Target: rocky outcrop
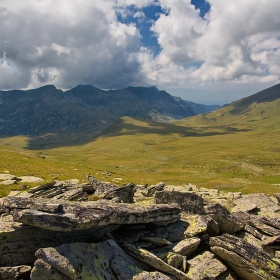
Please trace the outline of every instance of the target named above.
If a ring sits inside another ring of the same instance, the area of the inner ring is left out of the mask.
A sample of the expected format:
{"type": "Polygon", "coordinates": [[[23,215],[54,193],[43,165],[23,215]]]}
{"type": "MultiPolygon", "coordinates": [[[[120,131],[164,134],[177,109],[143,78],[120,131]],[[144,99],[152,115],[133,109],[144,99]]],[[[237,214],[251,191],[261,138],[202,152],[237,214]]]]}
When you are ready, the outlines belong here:
{"type": "Polygon", "coordinates": [[[12,209],[14,221],[44,229],[56,231],[74,231],[92,229],[98,229],[105,226],[114,225],[146,223],[165,224],[177,221],[179,219],[180,209],[177,205],[158,204],[152,205],[129,204],[123,203],[117,204],[109,202],[95,202],[55,203],[45,201],[36,201],[28,199],[24,199],[25,208],[21,205],[18,207],[13,197],[4,197],[4,203],[6,207],[12,209]]]}
{"type": "Polygon", "coordinates": [[[177,187],[166,186],[162,183],[150,186],[139,186],[128,184],[120,187],[99,181],[93,177],[89,177],[89,184],[78,185],[77,181],[57,182],[50,182],[31,189],[27,192],[14,192],[0,200],[0,271],[0,279],[18,279],[47,280],[64,279],[184,279],[199,280],[206,279],[227,280],[244,279],[248,280],[263,279],[280,279],[280,218],[278,199],[261,194],[243,196],[239,193],[226,194],[217,190],[206,190],[192,185],[177,187]],[[87,201],[93,195],[96,201],[87,201]],[[247,207],[241,205],[247,202],[247,207]]]}
{"type": "Polygon", "coordinates": [[[228,265],[236,274],[238,276],[245,279],[280,279],[280,264],[274,261],[269,254],[260,249],[253,245],[242,239],[228,234],[224,234],[224,235],[216,237],[211,237],[210,240],[211,251],[214,253],[228,265]]]}

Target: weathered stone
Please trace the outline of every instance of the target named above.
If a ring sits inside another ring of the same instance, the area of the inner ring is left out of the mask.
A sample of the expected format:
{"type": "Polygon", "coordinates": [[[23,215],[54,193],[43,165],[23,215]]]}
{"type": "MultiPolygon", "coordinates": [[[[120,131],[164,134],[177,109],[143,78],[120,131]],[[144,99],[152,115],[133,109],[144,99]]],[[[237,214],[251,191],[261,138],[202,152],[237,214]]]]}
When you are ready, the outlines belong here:
{"type": "Polygon", "coordinates": [[[263,240],[267,238],[267,236],[262,234],[259,230],[249,225],[245,225],[244,230],[249,233],[251,234],[260,240],[263,240]]]}
{"type": "Polygon", "coordinates": [[[55,202],[47,202],[41,201],[43,202],[37,202],[35,201],[31,206],[30,204],[30,209],[41,211],[43,211],[49,213],[54,213],[61,212],[63,211],[63,207],[61,203],[55,202]]]}
{"type": "Polygon", "coordinates": [[[145,241],[150,243],[154,245],[159,247],[168,245],[173,244],[165,239],[156,237],[144,236],[142,236],[138,239],[141,241],[145,241]]]}
{"type": "Polygon", "coordinates": [[[0,198],[0,217],[1,215],[1,214],[5,213],[4,207],[3,204],[4,202],[2,198],[0,198]]]}
{"type": "MultiPolygon", "coordinates": [[[[121,279],[121,280],[132,279],[134,275],[136,275],[144,271],[139,262],[138,262],[125,253],[113,240],[108,240],[106,241],[94,244],[86,243],[78,243],[64,244],[55,248],[46,248],[40,249],[36,252],[36,256],[45,263],[59,271],[62,275],[66,275],[71,279],[110,279],[114,280],[121,279]]],[[[32,272],[31,277],[32,280],[41,280],[39,273],[34,274],[38,265],[35,261],[35,268],[32,272]]]]}
{"type": "Polygon", "coordinates": [[[246,241],[242,239],[228,234],[224,234],[224,235],[216,237],[211,237],[210,240],[211,251],[215,254],[221,259],[235,272],[237,276],[246,279],[276,279],[280,277],[280,265],[273,260],[269,254],[259,249],[246,241]]]}
{"type": "Polygon", "coordinates": [[[187,271],[187,275],[190,279],[194,280],[215,279],[221,279],[220,277],[225,273],[227,272],[227,267],[220,262],[211,252],[207,251],[206,251],[196,256],[192,260],[188,260],[188,262],[190,266],[188,273],[187,271]]]}
{"type": "Polygon", "coordinates": [[[82,186],[81,186],[84,192],[88,192],[86,193],[92,194],[96,191],[95,190],[94,186],[93,186],[89,183],[87,184],[82,184],[82,186]]]}
{"type": "Polygon", "coordinates": [[[128,243],[124,243],[125,250],[131,255],[137,259],[148,264],[153,267],[160,271],[174,276],[182,280],[190,280],[190,279],[186,274],[179,270],[169,265],[150,252],[144,249],[140,249],[128,243]]]}
{"type": "Polygon", "coordinates": [[[277,243],[279,243],[280,246],[280,235],[276,236],[270,237],[266,239],[261,242],[262,246],[267,246],[277,243]]]}
{"type": "Polygon", "coordinates": [[[233,212],[244,212],[248,213],[252,212],[256,212],[258,211],[258,207],[257,204],[248,202],[245,205],[241,199],[237,199],[234,201],[235,205],[230,211],[233,212]]]}
{"type": "MultiPolygon", "coordinates": [[[[90,201],[90,202],[61,203],[62,207],[60,212],[54,213],[50,213],[36,210],[26,209],[25,210],[17,209],[13,209],[13,216],[14,220],[25,224],[50,230],[63,231],[68,231],[88,229],[96,229],[113,224],[121,225],[122,224],[155,223],[164,223],[166,224],[177,221],[179,218],[180,209],[175,205],[151,205],[145,206],[137,204],[124,204],[126,203],[117,204],[106,202],[94,202],[90,201]]],[[[7,197],[6,200],[13,204],[13,197],[7,197]]],[[[35,204],[31,200],[31,204],[35,204]]]]}
{"type": "Polygon", "coordinates": [[[275,193],[277,194],[274,194],[277,200],[279,205],[280,205],[280,193],[275,193]]]}
{"type": "Polygon", "coordinates": [[[0,181],[13,180],[15,180],[16,182],[17,178],[15,175],[10,174],[0,174],[0,181]]]}
{"type": "Polygon", "coordinates": [[[158,204],[164,203],[167,204],[172,203],[176,203],[181,207],[182,211],[183,211],[195,214],[205,214],[204,208],[205,202],[202,197],[196,194],[188,192],[167,191],[163,190],[165,191],[159,191],[155,193],[155,203],[158,204]]]}
{"type": "Polygon", "coordinates": [[[257,229],[264,234],[269,236],[273,236],[280,235],[280,228],[279,224],[280,224],[277,220],[273,219],[271,221],[271,219],[264,217],[260,217],[262,218],[251,218],[249,222],[247,223],[251,226],[257,229]]]}
{"type": "Polygon", "coordinates": [[[104,198],[106,199],[110,199],[119,198],[121,202],[128,203],[133,203],[133,198],[135,191],[135,184],[133,183],[129,183],[131,184],[124,185],[113,190],[108,191],[105,193],[104,194],[104,198]]]}
{"type": "Polygon", "coordinates": [[[42,178],[33,176],[22,176],[18,178],[22,180],[20,181],[25,183],[27,182],[32,183],[34,183],[43,182],[44,180],[42,178]]]}
{"type": "Polygon", "coordinates": [[[113,225],[101,228],[95,231],[91,230],[87,231],[65,232],[46,231],[42,229],[29,226],[25,226],[12,220],[12,216],[0,217],[0,266],[15,266],[23,264],[32,264],[35,260],[35,252],[42,247],[57,246],[66,243],[81,241],[82,242],[90,242],[97,241],[104,237],[108,233],[118,228],[118,225],[113,225]]]}
{"type": "Polygon", "coordinates": [[[253,235],[245,231],[241,231],[237,234],[235,235],[240,238],[241,238],[249,243],[254,246],[261,250],[263,250],[268,253],[272,256],[273,254],[273,250],[269,250],[267,247],[268,250],[264,249],[264,247],[262,245],[262,241],[257,238],[253,235]]]}
{"type": "Polygon", "coordinates": [[[236,275],[242,279],[251,280],[274,280],[279,279],[269,274],[264,270],[260,268],[255,267],[254,265],[249,262],[244,260],[241,256],[229,250],[227,250],[223,248],[214,246],[211,249],[215,254],[216,255],[233,270],[236,275]]]}
{"type": "Polygon", "coordinates": [[[164,189],[165,185],[163,182],[161,182],[155,185],[151,185],[148,189],[147,187],[147,191],[145,194],[143,191],[143,195],[149,197],[153,196],[154,195],[156,191],[162,191],[164,189]]]}
{"type": "Polygon", "coordinates": [[[204,207],[205,209],[206,214],[210,216],[212,218],[218,223],[219,227],[219,233],[234,233],[240,230],[245,226],[238,220],[224,207],[218,204],[209,204],[204,207]]]}
{"type": "Polygon", "coordinates": [[[200,243],[200,239],[195,237],[191,238],[189,238],[181,241],[175,245],[172,249],[175,253],[180,254],[186,256],[190,256],[195,253],[196,250],[200,243]]]}
{"type": "Polygon", "coordinates": [[[171,223],[165,226],[154,226],[149,228],[150,230],[154,235],[154,236],[164,238],[171,242],[176,242],[182,240],[186,238],[185,233],[186,229],[189,227],[189,223],[186,221],[182,219],[180,219],[180,220],[174,223],[171,223]]]}
{"type": "Polygon", "coordinates": [[[35,261],[34,266],[32,270],[30,279],[33,280],[72,280],[67,275],[63,274],[58,270],[40,259],[39,259],[35,261]]]}
{"type": "Polygon", "coordinates": [[[64,194],[62,193],[66,191],[66,189],[59,187],[55,187],[57,188],[53,188],[40,190],[36,192],[32,195],[32,198],[53,198],[59,195],[64,194]]]}
{"type": "Polygon", "coordinates": [[[173,279],[169,277],[160,272],[145,272],[147,271],[140,273],[134,276],[132,280],[171,280],[173,279]]]}
{"type": "Polygon", "coordinates": [[[55,183],[55,181],[52,181],[54,182],[50,182],[36,187],[30,189],[29,192],[30,193],[34,194],[35,193],[42,190],[46,190],[54,187],[55,183]]]}
{"type": "Polygon", "coordinates": [[[0,279],[2,280],[21,279],[30,279],[31,266],[21,265],[20,266],[8,267],[0,267],[0,279]]]}
{"type": "Polygon", "coordinates": [[[12,185],[17,184],[17,180],[6,180],[4,181],[0,181],[0,184],[3,185],[12,185]]]}
{"type": "Polygon", "coordinates": [[[68,190],[67,191],[62,193],[59,197],[59,199],[71,201],[75,201],[80,199],[81,198],[87,198],[87,193],[85,193],[81,187],[77,186],[73,188],[68,188],[68,190]]]}
{"type": "MultiPolygon", "coordinates": [[[[184,259],[182,255],[171,252],[167,254],[167,263],[171,266],[173,267],[181,270],[180,267],[182,267],[183,261],[184,259]]],[[[185,272],[184,270],[183,272],[185,272]]]]}
{"type": "Polygon", "coordinates": [[[219,231],[219,226],[217,222],[212,218],[210,216],[204,215],[190,215],[182,214],[182,219],[186,220],[189,224],[189,226],[188,227],[184,233],[186,237],[192,237],[201,235],[207,233],[211,236],[215,236],[218,235],[219,231]]]}
{"type": "Polygon", "coordinates": [[[243,195],[243,197],[238,199],[234,200],[234,203],[239,205],[254,204],[258,206],[258,210],[256,213],[257,215],[274,217],[277,216],[280,211],[280,206],[275,203],[268,195],[260,193],[261,194],[253,194],[243,195]]]}

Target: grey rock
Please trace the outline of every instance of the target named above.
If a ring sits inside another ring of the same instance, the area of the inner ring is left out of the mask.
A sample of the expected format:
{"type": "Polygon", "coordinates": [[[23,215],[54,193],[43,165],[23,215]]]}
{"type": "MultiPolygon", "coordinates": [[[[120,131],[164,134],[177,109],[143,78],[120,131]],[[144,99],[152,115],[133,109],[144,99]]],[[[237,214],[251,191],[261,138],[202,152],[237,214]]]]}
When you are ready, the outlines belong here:
{"type": "Polygon", "coordinates": [[[164,238],[171,242],[176,242],[182,240],[186,238],[185,233],[186,229],[188,228],[190,224],[185,220],[184,219],[180,219],[180,220],[174,223],[171,223],[165,226],[154,226],[149,228],[151,232],[152,232],[154,236],[164,238]]]}
{"type": "MultiPolygon", "coordinates": [[[[45,263],[59,271],[62,275],[66,275],[70,279],[100,279],[123,280],[132,279],[134,275],[136,275],[144,271],[139,262],[138,262],[125,253],[113,240],[108,240],[106,241],[94,244],[84,243],[78,243],[64,244],[55,248],[44,248],[40,249],[36,252],[36,256],[45,263]]],[[[35,262],[35,266],[32,271],[31,278],[33,280],[41,280],[41,275],[37,271],[38,263],[35,262]]],[[[57,278],[49,278],[53,280],[57,278]]]]}
{"type": "Polygon", "coordinates": [[[53,267],[47,263],[40,259],[39,259],[35,261],[32,271],[30,279],[32,280],[36,279],[35,280],[41,279],[39,280],[58,280],[56,279],[63,280],[72,280],[68,276],[62,273],[57,269],[53,267]]]}
{"type": "Polygon", "coordinates": [[[202,235],[207,233],[211,236],[215,236],[218,235],[219,231],[219,225],[214,219],[207,215],[187,215],[183,213],[181,217],[190,224],[184,233],[186,237],[192,237],[202,235]]]}
{"type": "Polygon", "coordinates": [[[252,216],[248,223],[248,225],[249,225],[255,228],[264,234],[269,236],[273,236],[280,235],[280,220],[264,217],[257,218],[253,217],[252,216]]]}
{"type": "Polygon", "coordinates": [[[191,238],[185,239],[177,243],[172,249],[175,253],[180,254],[184,256],[190,256],[194,254],[196,250],[200,243],[200,239],[195,237],[191,238]]]}
{"type": "Polygon", "coordinates": [[[31,266],[21,265],[20,266],[8,267],[0,267],[0,279],[2,280],[21,279],[29,279],[31,270],[31,266]]]}
{"type": "Polygon", "coordinates": [[[278,202],[278,205],[280,205],[280,193],[275,193],[277,194],[274,194],[278,202]]]}
{"type": "Polygon", "coordinates": [[[246,204],[250,205],[254,204],[258,206],[258,210],[256,213],[257,215],[269,217],[279,217],[280,207],[280,206],[275,203],[272,199],[272,198],[265,194],[259,193],[261,194],[253,194],[243,195],[243,197],[238,199],[234,200],[234,204],[239,205],[246,205],[246,204]]]}
{"type": "Polygon", "coordinates": [[[42,190],[47,190],[54,187],[54,186],[56,182],[54,181],[52,182],[51,182],[35,187],[30,189],[29,192],[30,193],[34,194],[35,193],[42,190]]]}
{"type": "Polygon", "coordinates": [[[206,214],[208,215],[212,218],[218,223],[219,227],[219,234],[226,233],[234,233],[240,230],[244,227],[244,224],[240,221],[234,216],[224,207],[219,204],[209,204],[204,207],[205,209],[206,214]]]}
{"type": "Polygon", "coordinates": [[[197,213],[200,214],[205,214],[205,212],[203,206],[204,206],[206,202],[204,201],[202,197],[194,193],[185,192],[169,191],[163,190],[165,191],[159,191],[155,193],[155,202],[156,204],[160,204],[164,203],[167,204],[172,203],[176,203],[181,207],[182,211],[183,211],[195,214],[197,213]]]}
{"type": "Polygon", "coordinates": [[[81,188],[85,191],[86,190],[91,193],[94,193],[95,196],[97,196],[102,199],[107,199],[112,200],[118,198],[120,202],[129,203],[133,203],[133,197],[136,190],[135,189],[135,184],[133,183],[127,184],[120,187],[116,186],[116,185],[103,182],[100,181],[94,177],[92,175],[88,174],[88,179],[91,186],[91,189],[88,185],[81,188]]]}
{"type": "MultiPolygon", "coordinates": [[[[117,225],[126,224],[151,223],[156,223],[166,224],[177,221],[179,219],[180,209],[175,205],[149,205],[145,206],[137,204],[130,204],[126,203],[116,204],[108,202],[85,202],[61,203],[61,211],[54,213],[50,213],[46,212],[40,207],[40,212],[35,206],[35,202],[30,200],[33,209],[30,208],[25,210],[14,208],[13,213],[14,220],[24,224],[42,228],[45,229],[59,231],[67,231],[91,229],[95,229],[113,224],[117,225]]],[[[13,205],[14,197],[7,197],[6,202],[8,206],[13,205]]],[[[36,202],[37,207],[39,207],[41,202],[36,202]]]]}
{"type": "Polygon", "coordinates": [[[194,280],[215,279],[221,279],[221,276],[227,272],[227,267],[223,264],[216,258],[214,254],[208,251],[206,251],[199,254],[192,259],[187,261],[190,266],[187,275],[190,279],[194,280]]]}
{"type": "Polygon", "coordinates": [[[33,176],[22,176],[18,178],[22,180],[20,181],[25,183],[27,182],[32,183],[34,183],[43,182],[44,180],[42,178],[33,176]]]}
{"type": "Polygon", "coordinates": [[[143,262],[146,263],[160,271],[164,273],[170,274],[176,277],[181,280],[190,280],[190,279],[186,274],[179,270],[169,265],[153,254],[148,251],[144,249],[140,249],[128,243],[124,243],[125,250],[131,255],[137,259],[138,259],[143,262]]]}
{"type": "Polygon", "coordinates": [[[212,237],[211,236],[210,241],[211,251],[226,263],[235,273],[239,277],[246,279],[276,279],[280,277],[280,265],[275,262],[268,253],[263,251],[244,240],[240,238],[227,234],[223,234],[222,236],[212,237]]]}
{"type": "Polygon", "coordinates": [[[145,272],[147,271],[140,273],[134,276],[133,279],[134,280],[171,280],[175,278],[171,278],[160,272],[145,272]]]}
{"type": "Polygon", "coordinates": [[[172,243],[166,240],[166,239],[155,237],[146,236],[142,236],[138,239],[141,241],[143,241],[148,242],[156,246],[160,247],[172,244],[172,243]]]}

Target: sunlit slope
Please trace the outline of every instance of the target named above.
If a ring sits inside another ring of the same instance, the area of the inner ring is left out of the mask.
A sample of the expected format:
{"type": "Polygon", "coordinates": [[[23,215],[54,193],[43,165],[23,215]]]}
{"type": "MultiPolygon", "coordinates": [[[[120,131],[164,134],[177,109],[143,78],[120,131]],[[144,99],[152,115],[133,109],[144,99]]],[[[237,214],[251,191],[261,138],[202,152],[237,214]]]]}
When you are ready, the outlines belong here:
{"type": "Polygon", "coordinates": [[[190,125],[219,127],[224,126],[229,126],[243,128],[250,130],[255,130],[257,129],[269,132],[279,132],[280,124],[280,84],[276,85],[251,96],[239,100],[229,105],[210,113],[189,118],[183,120],[178,122],[190,125]]]}

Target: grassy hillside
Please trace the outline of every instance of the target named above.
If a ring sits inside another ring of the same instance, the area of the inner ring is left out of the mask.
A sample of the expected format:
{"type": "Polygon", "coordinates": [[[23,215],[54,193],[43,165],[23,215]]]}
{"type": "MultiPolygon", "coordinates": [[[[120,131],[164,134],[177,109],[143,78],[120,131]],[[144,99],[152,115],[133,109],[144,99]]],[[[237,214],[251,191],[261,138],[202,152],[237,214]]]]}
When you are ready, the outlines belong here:
{"type": "MultiPolygon", "coordinates": [[[[81,141],[78,146],[73,139],[73,146],[42,149],[38,146],[37,150],[33,147],[33,151],[28,148],[34,139],[23,137],[4,138],[0,139],[1,160],[0,165],[0,173],[6,170],[18,176],[25,175],[41,176],[48,181],[55,179],[63,180],[73,178],[86,181],[86,174],[89,172],[101,180],[122,184],[134,181],[138,184],[153,184],[162,181],[168,184],[195,184],[201,187],[217,188],[232,191],[240,191],[244,193],[257,192],[264,192],[269,193],[280,192],[280,135],[277,123],[277,115],[274,121],[264,118],[261,125],[253,125],[250,121],[240,123],[236,122],[232,125],[197,125],[199,118],[187,120],[174,124],[159,123],[154,121],[143,121],[126,117],[119,120],[113,125],[105,130],[94,139],[88,139],[87,143],[81,141]]],[[[65,140],[69,146],[69,138],[56,135],[52,135],[52,139],[58,139],[62,145],[65,140]]],[[[14,187],[2,187],[2,196],[12,189],[18,188],[14,187]]]]}
{"type": "Polygon", "coordinates": [[[262,132],[279,131],[280,117],[280,84],[276,85],[251,96],[239,100],[217,110],[206,114],[193,117],[177,122],[179,124],[184,124],[203,127],[203,126],[220,127],[229,126],[233,128],[243,128],[247,130],[257,130],[259,134],[262,132]]]}

